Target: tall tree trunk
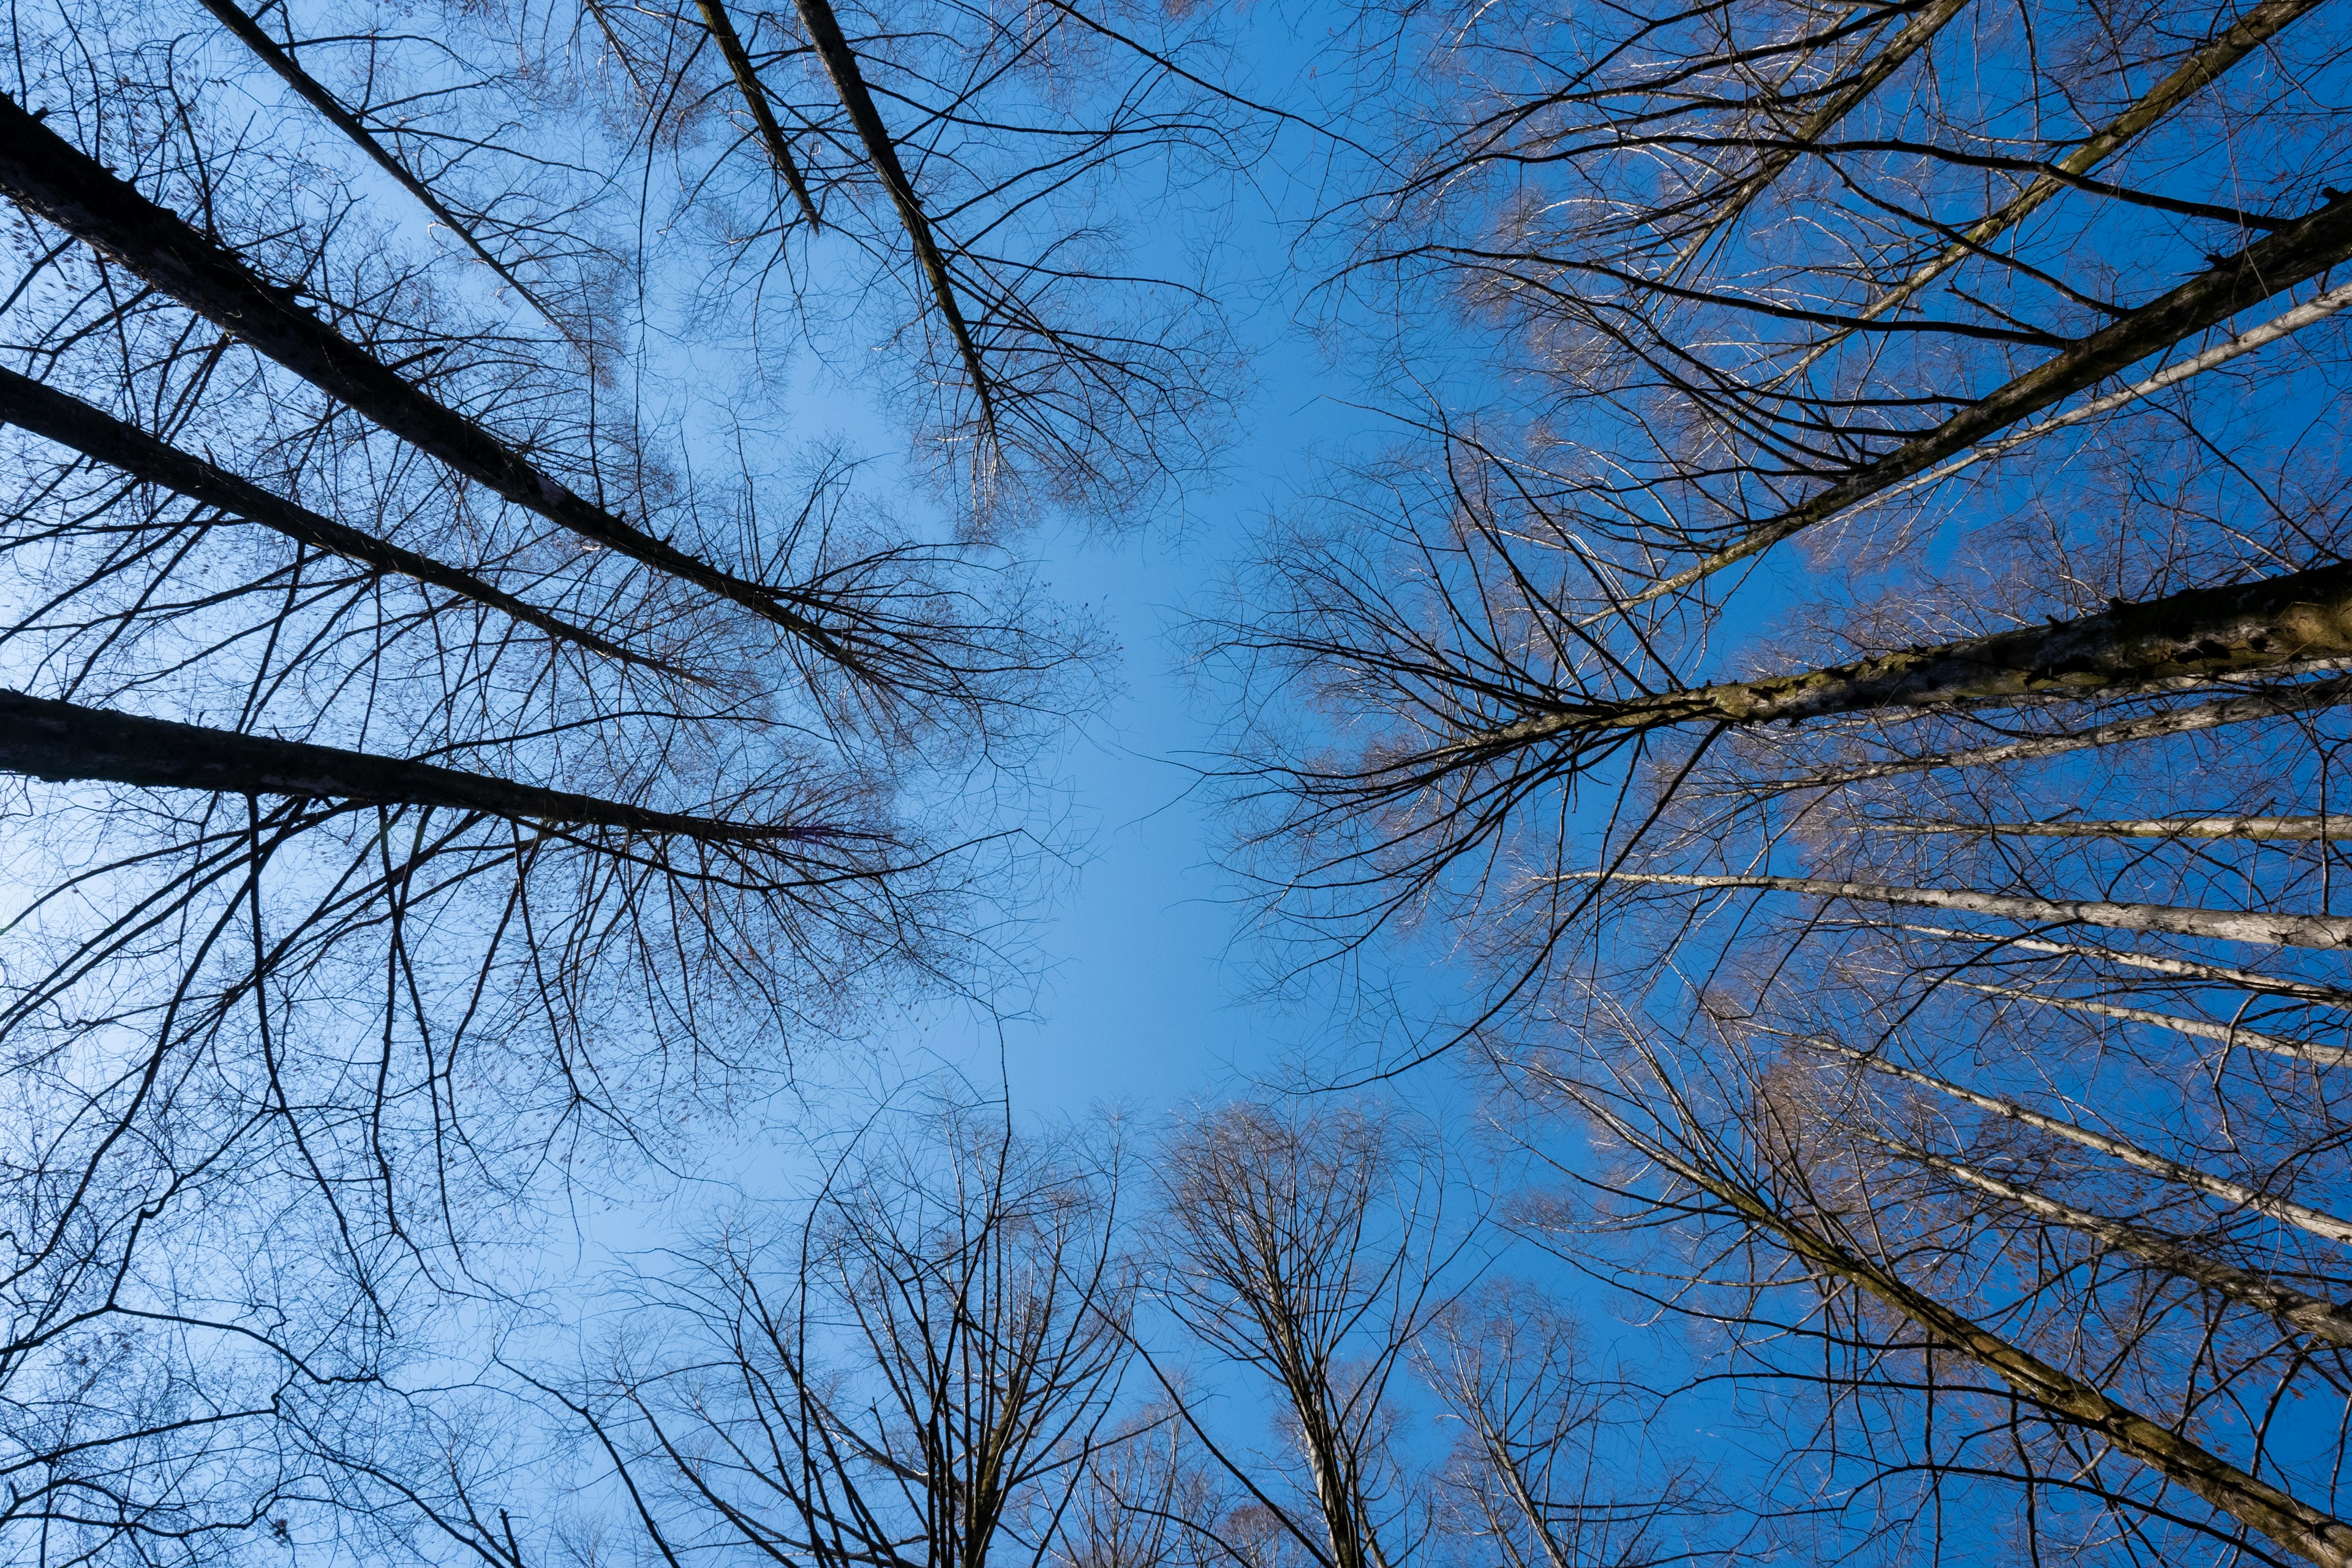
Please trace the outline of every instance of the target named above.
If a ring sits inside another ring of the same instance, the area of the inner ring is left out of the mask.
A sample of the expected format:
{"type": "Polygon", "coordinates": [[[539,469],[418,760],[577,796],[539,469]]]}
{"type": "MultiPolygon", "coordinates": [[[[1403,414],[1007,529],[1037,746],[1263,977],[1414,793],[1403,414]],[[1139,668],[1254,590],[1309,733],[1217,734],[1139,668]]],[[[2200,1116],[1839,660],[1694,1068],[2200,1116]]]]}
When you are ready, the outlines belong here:
{"type": "Polygon", "coordinates": [[[776,171],[793,194],[813,230],[822,230],[822,220],[756,69],[721,0],[698,0],[708,30],[719,47],[776,171]]]}
{"type": "Polygon", "coordinates": [[[1717,1199],[1751,1227],[1768,1234],[1808,1266],[1849,1282],[1914,1323],[1937,1341],[1994,1372],[2021,1398],[2053,1416],[2101,1436],[2166,1479],[2192,1492],[2219,1510],[2322,1568],[2352,1568],[2352,1525],[2329,1516],[2126,1406],[2088,1384],[1994,1333],[1956,1310],[1905,1282],[1889,1268],[1782,1213],[1755,1190],[1642,1132],[1597,1097],[1570,1080],[1546,1075],[1566,1094],[1643,1153],[1717,1199]]]}
{"type": "Polygon", "coordinates": [[[2282,816],[2242,816],[2113,820],[2063,820],[1999,823],[1894,822],[1873,824],[1879,830],[1929,834],[2079,837],[2141,837],[2310,842],[2352,839],[2352,816],[2338,815],[2282,816]]]}
{"type": "Polygon", "coordinates": [[[137,786],[455,809],[517,820],[594,826],[712,843],[772,844],[869,839],[872,836],[821,825],[734,822],[659,810],[406,760],[120,713],[0,689],[0,770],[60,782],[100,781],[137,786]]]}
{"type": "Polygon", "coordinates": [[[802,23],[872,164],[896,207],[919,268],[925,276],[943,321],[959,352],[979,403],[983,426],[992,430],[996,419],[991,380],[955,293],[952,280],[931,224],[917,195],[828,0],[793,0],[802,23]]]}
{"type": "Polygon", "coordinates": [[[1948,978],[1941,983],[1984,994],[2123,1021],[2147,1024],[2194,1037],[2209,1039],[2230,1046],[2242,1046],[2322,1066],[2343,1066],[2352,1062],[2352,1050],[2271,1035],[2238,1026],[2157,1011],[2084,999],[2055,996],[2027,988],[1995,985],[1948,978]]]}
{"type": "Polygon", "coordinates": [[[0,192],[113,258],[160,289],[394,434],[503,497],[583,537],[742,605],[798,635],[845,668],[859,668],[857,655],[793,601],[795,591],[752,583],[670,545],[581,497],[541,470],[479,425],[422,391],[251,271],[240,258],[154,203],[47,128],[11,98],[0,93],[0,192]]]}
{"type": "Polygon", "coordinates": [[[2087,925],[2275,945],[2336,950],[2352,946],[2352,918],[2270,913],[2095,900],[2063,900],[1798,877],[1610,872],[1567,873],[1560,879],[1715,889],[1748,889],[1790,891],[1826,898],[1960,910],[2041,925],[2087,925]]]}
{"type": "Polygon", "coordinates": [[[2019,1186],[1947,1158],[1861,1129],[1858,1134],[1898,1155],[1958,1182],[2009,1202],[2037,1217],[2090,1236],[2107,1246],[2274,1318],[2295,1330],[2335,1346],[2352,1346],[2352,1310],[2201,1254],[2182,1238],[2091,1213],[2019,1186]]]}
{"type": "MultiPolygon", "coordinates": [[[[2166,78],[1996,211],[1969,227],[1957,240],[1858,312],[1866,321],[1898,309],[1936,279],[1982,250],[1991,240],[2019,223],[2227,71],[2290,23],[2321,5],[2325,0],[2264,0],[2234,19],[2231,26],[2189,56],[2166,78]]],[[[1774,378],[1776,385],[1800,374],[1853,331],[1845,328],[1813,347],[1794,367],[1774,378]]]]}
{"type": "Polygon", "coordinates": [[[1626,608],[1678,592],[1933,467],[2001,429],[2198,332],[2225,321],[2235,313],[2326,271],[2352,254],[2352,195],[2346,195],[2277,230],[2062,352],[1805,500],[1754,525],[1738,541],[1627,599],[1626,608]]]}
{"type": "Polygon", "coordinates": [[[423,180],[413,173],[339,100],[304,68],[234,0],[201,0],[206,9],[244,43],[291,89],[407,192],[559,332],[570,339],[571,331],[553,311],[476,237],[470,225],[458,217],[423,180]]]}
{"type": "Polygon", "coordinates": [[[2105,1153],[2131,1166],[2253,1210],[2334,1242],[2352,1244],[2352,1222],[2221,1177],[2143,1149],[2133,1143],[2042,1113],[2011,1100],[1973,1090],[1827,1038],[1805,1037],[1804,1045],[1853,1060],[1874,1071],[1938,1091],[1991,1114],[2105,1153]]]}
{"type": "Polygon", "coordinates": [[[2352,992],[2292,978],[2157,954],[2129,952],[2099,945],[2061,942],[1931,926],[1856,921],[1856,926],[1909,931],[1953,941],[1981,942],[2060,956],[2078,956],[2185,979],[2205,981],[2265,994],[2289,997],[2342,1010],[2352,1010],[2352,992]]]}
{"type": "Polygon", "coordinates": [[[667,661],[640,655],[522,602],[477,576],[328,519],[170,445],[87,404],[5,368],[0,368],[0,419],[132,476],[273,531],[300,543],[436,586],[605,658],[655,668],[674,677],[695,679],[667,661]]]}
{"type": "Polygon", "coordinates": [[[1454,742],[1447,751],[1495,751],[1568,733],[1647,729],[1679,723],[1759,725],[1891,709],[1920,709],[2095,697],[2184,679],[2212,680],[2321,660],[2352,659],[2352,563],[2346,563],[2226,587],[2193,589],[2071,620],[1892,653],[1802,672],[1613,701],[1562,702],[1557,710],[1454,742]]]}
{"type": "Polygon", "coordinates": [[[1948,752],[1824,770],[1797,779],[1773,781],[1758,788],[1791,789],[1838,786],[1916,772],[2033,761],[2082,750],[2195,732],[2271,718],[2313,711],[2352,701],[2352,677],[2337,676],[2299,686],[2251,692],[2196,706],[2118,721],[2084,731],[2050,735],[1948,752]]]}

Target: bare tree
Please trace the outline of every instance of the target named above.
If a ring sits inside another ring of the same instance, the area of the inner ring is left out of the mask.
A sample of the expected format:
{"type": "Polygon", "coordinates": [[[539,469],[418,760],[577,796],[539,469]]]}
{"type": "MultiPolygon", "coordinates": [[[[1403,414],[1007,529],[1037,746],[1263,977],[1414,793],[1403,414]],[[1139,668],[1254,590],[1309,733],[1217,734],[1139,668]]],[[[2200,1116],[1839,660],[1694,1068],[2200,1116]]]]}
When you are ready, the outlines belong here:
{"type": "Polygon", "coordinates": [[[666,1552],[730,1543],[781,1560],[972,1565],[1055,1557],[1074,1494],[1118,1436],[1134,1270],[1117,1229],[1124,1157],[1113,1141],[1018,1136],[1003,1122],[955,1109],[869,1136],[792,1230],[762,1239],[736,1234],[654,1299],[644,1342],[625,1348],[610,1376],[572,1399],[627,1479],[644,1527],[666,1552]]]}
{"type": "Polygon", "coordinates": [[[1465,1245],[1460,1231],[1444,1224],[1443,1165],[1402,1120],[1371,1106],[1307,1110],[1244,1101],[1201,1113],[1180,1128],[1161,1154],[1168,1265],[1161,1288],[1168,1306],[1192,1336],[1230,1363],[1255,1373],[1276,1401],[1295,1471],[1265,1470],[1215,1442],[1188,1405],[1187,1418],[1215,1457],[1308,1560],[1328,1568],[1385,1568],[1418,1552],[1428,1527],[1426,1499],[1396,1447],[1393,1389],[1417,1340],[1445,1300],[1447,1268],[1465,1245]]]}

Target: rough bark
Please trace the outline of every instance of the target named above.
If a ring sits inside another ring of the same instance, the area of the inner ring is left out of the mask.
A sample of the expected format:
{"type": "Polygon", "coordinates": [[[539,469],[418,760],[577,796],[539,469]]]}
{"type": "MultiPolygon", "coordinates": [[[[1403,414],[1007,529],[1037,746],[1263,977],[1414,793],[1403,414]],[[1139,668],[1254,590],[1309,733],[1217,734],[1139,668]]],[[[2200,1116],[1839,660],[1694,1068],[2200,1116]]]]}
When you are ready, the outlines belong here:
{"type": "Polygon", "coordinates": [[[1625,608],[1678,592],[1882,492],[2005,428],[2264,300],[2311,279],[2352,255],[2352,195],[2347,195],[2277,230],[2060,353],[1805,500],[1749,528],[1740,540],[1628,598],[1625,608]]]}
{"type": "Polygon", "coordinates": [[[58,782],[100,781],[136,786],[454,809],[517,820],[602,826],[713,843],[774,844],[857,838],[864,835],[819,826],[736,822],[664,811],[406,760],[121,713],[0,689],[0,770],[58,782]]]}
{"type": "Polygon", "coordinates": [[[2094,1386],[1999,1336],[1948,1305],[1908,1284],[1890,1269],[1780,1212],[1759,1193],[1649,1137],[1581,1087],[1553,1078],[1563,1091],[1644,1154],[1720,1202],[1748,1226],[1769,1234],[1806,1265],[1848,1282],[1909,1320],[1942,1343],[1992,1371],[2023,1399],[2053,1415],[2100,1436],[2168,1480],[2182,1486],[2230,1517],[2324,1568],[2352,1568],[2352,1528],[2110,1398],[2094,1386]]]}
{"type": "Polygon", "coordinates": [[[2352,1312],[2335,1303],[2208,1257],[2179,1237],[2077,1208],[1924,1150],[1867,1132],[1862,1134],[1901,1157],[2016,1205],[2042,1219],[2095,1237],[2105,1245],[2274,1318],[2292,1328],[2333,1345],[2352,1347],[2352,1312]]]}
{"type": "Polygon", "coordinates": [[[251,270],[241,258],[142,195],[43,125],[12,99],[0,93],[0,192],[121,262],[148,282],[382,426],[498,494],[583,537],[742,605],[798,635],[846,668],[857,668],[856,655],[793,600],[793,592],[750,582],[656,538],[553,479],[476,422],[424,393],[251,270]]]}
{"type": "Polygon", "coordinates": [[[708,30],[719,47],[776,171],[786,183],[813,230],[822,230],[822,219],[750,57],[721,0],[698,0],[708,30]]]}
{"type": "Polygon", "coordinates": [[[442,589],[605,658],[654,668],[675,677],[694,679],[667,662],[640,655],[541,610],[470,574],[326,518],[168,444],[89,405],[0,367],[0,423],[14,425],[149,483],[161,486],[309,546],[442,589]]]}
{"type": "Polygon", "coordinates": [[[2336,564],[2227,587],[2193,589],[2071,620],[1887,654],[1784,676],[1713,685],[1623,700],[1573,703],[1452,743],[1452,751],[1496,751],[1564,733],[1649,729],[1685,722],[1754,726],[1892,709],[1932,709],[2097,697],[2168,680],[2225,679],[2315,660],[2352,658],[2352,564],[2336,564]]]}
{"type": "Polygon", "coordinates": [[[959,352],[979,403],[983,425],[993,427],[994,408],[989,376],[955,293],[952,281],[934,232],[830,5],[824,0],[794,0],[797,13],[870,161],[897,209],[919,269],[924,273],[943,321],[959,352]]]}
{"type": "Polygon", "coordinates": [[[2343,1066],[2352,1062],[2352,1050],[2276,1036],[2239,1026],[2156,1011],[2084,999],[2056,996],[2028,989],[1948,979],[1943,983],[1988,994],[2032,1002],[2063,1010],[2154,1026],[2193,1037],[2209,1039],[2229,1046],[2243,1046],[2320,1066],[2343,1066]]]}
{"type": "Polygon", "coordinates": [[[2249,911],[2097,900],[2063,900],[1800,877],[1611,872],[1567,873],[1563,880],[1601,880],[1634,885],[1676,886],[1702,889],[1759,889],[1790,891],[1824,898],[1958,910],[2044,926],[2085,925],[2273,945],[2338,950],[2352,947],[2352,918],[2249,911]]]}
{"type": "Polygon", "coordinates": [[[1932,1089],[1993,1115],[2102,1152],[2133,1167],[2252,1210],[2336,1243],[2352,1243],[2352,1223],[2290,1200],[2280,1198],[2153,1152],[2127,1142],[2032,1110],[2009,1100],[1984,1094],[1826,1038],[1806,1037],[1804,1045],[1857,1062],[1872,1070],[1932,1089]]]}
{"type": "Polygon", "coordinates": [[[557,331],[570,337],[570,331],[553,311],[476,237],[470,226],[457,216],[421,178],[413,174],[386,146],[322,84],[311,76],[233,0],[201,0],[207,10],[243,42],[291,89],[405,190],[557,331]]]}

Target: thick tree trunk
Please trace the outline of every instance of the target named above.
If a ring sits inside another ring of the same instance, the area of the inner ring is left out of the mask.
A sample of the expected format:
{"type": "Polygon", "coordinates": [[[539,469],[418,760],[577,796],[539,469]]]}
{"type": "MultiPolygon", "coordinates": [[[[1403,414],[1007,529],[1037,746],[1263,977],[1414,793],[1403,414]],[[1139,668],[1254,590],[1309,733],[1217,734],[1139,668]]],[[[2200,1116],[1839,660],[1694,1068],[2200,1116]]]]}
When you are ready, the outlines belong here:
{"type": "Polygon", "coordinates": [[[2246,309],[2327,270],[2352,255],[2352,195],[2344,195],[2268,236],[2070,347],[1794,507],[1755,524],[1739,541],[1629,598],[1628,606],[1666,596],[1751,556],[1928,469],[2005,428],[2246,309]]]}
{"type": "Polygon", "coordinates": [[[1720,684],[1620,701],[1571,704],[1453,744],[1451,751],[1500,750],[1559,734],[1643,729],[1683,723],[1756,725],[1892,709],[1920,709],[2094,697],[2180,679],[2211,680],[2320,660],[2352,658],[2352,564],[2338,564],[2228,587],[2194,589],[2072,620],[1884,655],[1790,675],[1720,684]]]}
{"type": "Polygon", "coordinates": [[[1749,889],[1790,891],[1825,898],[1959,910],[2040,925],[2086,925],[2274,945],[2338,950],[2352,946],[2352,918],[2270,913],[2095,900],[2062,900],[1798,877],[1572,872],[1561,879],[1716,889],[1749,889]]]}
{"type": "Polygon", "coordinates": [[[2188,733],[2337,706],[2352,699],[2352,677],[2338,676],[2288,689],[2252,692],[2204,704],[2120,721],[2073,734],[2057,734],[1915,758],[1902,758],[1821,772],[1797,779],[1774,781],[1759,788],[1792,789],[1837,786],[1916,772],[2039,760],[2076,751],[2188,733]]]}
{"type": "Polygon", "coordinates": [[[1645,1135],[1580,1086],[1554,1076],[1551,1081],[1640,1152],[1719,1201],[1752,1228],[1765,1232],[1810,1267],[1845,1280],[1915,1323],[1937,1340],[1992,1371],[2022,1398],[2049,1414],[2101,1436],[2166,1479],[2189,1490],[2223,1513],[2324,1568],[2352,1568],[2352,1528],[2114,1400],[2095,1387],[1982,1327],[1968,1317],[1909,1285],[1888,1268],[1783,1214],[1757,1192],[1645,1135]]]}
{"type": "Polygon", "coordinates": [[[751,583],[656,538],[577,494],[541,471],[481,426],[428,395],[251,271],[241,259],[142,194],[45,127],[7,95],[0,94],[0,192],[114,258],[160,289],[394,434],[503,497],[583,537],[742,605],[797,634],[847,668],[857,668],[853,654],[792,600],[793,592],[751,583]]]}
{"type": "Polygon", "coordinates": [[[2095,1237],[2103,1244],[2273,1317],[2290,1327],[2332,1345],[2352,1347],[2352,1310],[2203,1255],[2182,1238],[2082,1210],[1926,1151],[1865,1131],[1861,1134],[1901,1157],[2014,1205],[2040,1218],[2095,1237]]]}
{"type": "Polygon", "coordinates": [[[2055,996],[2027,988],[1994,985],[1948,978],[1943,983],[1982,994],[2030,1002],[2063,1010],[2154,1026],[2190,1037],[2262,1050],[2316,1065],[2338,1067],[2352,1063],[2352,1050],[2276,1036],[2246,1028],[2151,1010],[2084,999],[2055,996]]]}
{"type": "Polygon", "coordinates": [[[131,715],[0,690],[0,770],[58,782],[101,781],[135,786],[453,809],[518,820],[593,826],[712,843],[778,844],[860,837],[857,834],[811,826],[732,822],[659,810],[406,760],[131,715]]]}
{"type": "Polygon", "coordinates": [[[2011,1100],[1978,1092],[1832,1040],[1806,1037],[1805,1045],[1859,1063],[1874,1071],[1930,1089],[1996,1116],[2097,1151],[2140,1170],[2251,1209],[2333,1242],[2352,1244],[2352,1224],[2328,1214],[2214,1175],[2120,1140],[2037,1111],[2011,1100]]]}
{"type": "Polygon", "coordinates": [[[776,171],[788,185],[813,230],[822,230],[822,219],[750,57],[721,0],[698,0],[707,27],[722,52],[776,171]]]}
{"type": "Polygon", "coordinates": [[[956,296],[947,264],[932,228],[828,0],[794,0],[797,13],[875,169],[898,210],[919,269],[924,273],[943,321],[959,352],[979,403],[984,426],[994,426],[994,405],[990,377],[956,296]]]}
{"type": "Polygon", "coordinates": [[[437,587],[602,656],[692,679],[666,662],[640,655],[522,602],[471,574],[400,547],[300,507],[110,416],[102,410],[0,367],[0,423],[14,425],[117,469],[270,530],[300,543],[437,587]]]}

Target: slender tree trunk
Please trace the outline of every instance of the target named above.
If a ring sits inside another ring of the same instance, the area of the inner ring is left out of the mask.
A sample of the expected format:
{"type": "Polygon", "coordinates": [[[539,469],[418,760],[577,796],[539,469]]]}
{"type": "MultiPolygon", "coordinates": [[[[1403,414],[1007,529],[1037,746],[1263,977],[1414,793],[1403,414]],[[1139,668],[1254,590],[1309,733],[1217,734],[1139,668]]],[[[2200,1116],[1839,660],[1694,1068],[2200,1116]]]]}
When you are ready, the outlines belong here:
{"type": "Polygon", "coordinates": [[[1987,994],[2026,1001],[2069,1011],[2149,1025],[2195,1037],[2259,1049],[2320,1066],[2343,1066],[2352,1062],[2352,1050],[2275,1036],[2237,1026],[2156,1011],[2084,999],[2054,996],[2026,988],[1994,985],[1949,978],[1941,983],[1987,994]]]}
{"type": "Polygon", "coordinates": [[[2230,1517],[2324,1568],[2352,1568],[2352,1527],[2301,1501],[1978,1324],[1967,1316],[1907,1284],[1888,1268],[1783,1215],[1759,1194],[1643,1134],[1580,1086],[1554,1078],[1561,1089],[1646,1155],[1716,1198],[1752,1227],[1766,1232],[1807,1265],[1849,1282],[1917,1325],[1931,1336],[1990,1370],[2022,1398],[2055,1416],[2098,1435],[2168,1481],[2181,1486],[2230,1517]]]}
{"type": "Polygon", "coordinates": [[[552,310],[476,237],[470,226],[457,216],[421,178],[414,174],[352,113],[318,80],[312,77],[234,0],[201,0],[209,12],[241,40],[290,88],[405,190],[567,340],[572,334],[552,310]]]}
{"type": "Polygon", "coordinates": [[[818,623],[788,602],[793,592],[749,582],[661,541],[583,498],[544,473],[477,423],[434,399],[252,272],[242,260],[140,193],[40,123],[12,99],[0,93],[0,191],[114,258],[150,283],[383,427],[499,495],[582,536],[742,605],[801,636],[846,668],[856,668],[856,657],[818,623]]]}
{"type": "Polygon", "coordinates": [[[2284,996],[2340,1009],[2352,1010],[2352,993],[2328,986],[2231,967],[2088,944],[2055,942],[2036,939],[1909,924],[1859,921],[1853,923],[1868,928],[1897,930],[1958,941],[1984,942],[2052,955],[2084,957],[2190,980],[2209,981],[2260,993],[2284,996]]]}
{"type": "Polygon", "coordinates": [[[947,264],[932,228],[828,0],[794,0],[797,13],[875,169],[898,210],[916,259],[929,286],[943,321],[959,352],[979,403],[983,425],[993,428],[995,415],[990,378],[957,299],[947,264]]]}
{"type": "Polygon", "coordinates": [[[1925,8],[1912,16],[1887,46],[1788,134],[1790,145],[1770,147],[1759,157],[1756,167],[1735,186],[1680,249],[1675,265],[1687,265],[1713,235],[1730,224],[1795,161],[1801,152],[1816,143],[1933,38],[1968,4],[1968,0],[1932,0],[1925,8]]]}
{"type": "Polygon", "coordinates": [[[327,519],[153,437],[91,405],[0,367],[0,419],[132,476],[273,531],[298,542],[440,588],[605,658],[655,668],[675,677],[694,679],[667,662],[642,656],[519,600],[473,574],[327,519]]]}
{"type": "Polygon", "coordinates": [[[2244,816],[2127,820],[2056,820],[2034,823],[1874,823],[1881,830],[1929,834],[2080,837],[2141,837],[2310,842],[2352,839],[2352,816],[2332,815],[2281,816],[2244,816]]]}
{"type": "Polygon", "coordinates": [[[1915,758],[1899,758],[1843,769],[1824,770],[1795,780],[1775,781],[1764,787],[1785,789],[1828,787],[1876,780],[1907,773],[2039,760],[2076,751],[2195,732],[2271,718],[2308,712],[2337,706],[2352,699],[2352,677],[2338,676],[2293,688],[2252,692],[2189,708],[2118,721],[2077,733],[2051,735],[1915,758]]]}
{"type": "MultiPolygon", "coordinates": [[[[2193,53],[2155,87],[1999,209],[1966,230],[1962,237],[1859,312],[1864,321],[1874,320],[1897,309],[1937,279],[1973,255],[2069,186],[2072,177],[2081,177],[2231,68],[2293,21],[2321,5],[2324,0],[2264,0],[2238,16],[2227,29],[2193,53]]],[[[1776,384],[1799,374],[1853,331],[1845,328],[1816,345],[1790,370],[1775,378],[1776,384]]]]}
{"type": "Polygon", "coordinates": [[[2127,1142],[2037,1111],[2007,1100],[1975,1091],[1826,1038],[1806,1037],[1805,1045],[1856,1061],[1874,1071],[1933,1089],[1994,1115],[2105,1153],[2126,1164],[2256,1211],[2336,1243],[2352,1243],[2352,1223],[2290,1200],[2279,1198],[2145,1150],[2127,1142]]]}
{"type": "Polygon", "coordinates": [[[721,0],[698,0],[707,27],[722,52],[777,173],[786,183],[813,230],[822,230],[822,219],[750,57],[721,0]]]}
{"type": "Polygon", "coordinates": [[[60,782],[100,781],[136,786],[454,809],[519,820],[595,826],[706,842],[766,844],[861,838],[868,836],[816,826],[733,822],[664,811],[406,760],[136,716],[0,690],[0,770],[60,782]]]}
{"type": "Polygon", "coordinates": [[[2042,925],[2087,925],[2275,945],[2336,950],[2352,946],[2352,918],[2269,913],[2095,900],[2062,900],[1799,877],[1580,872],[1566,874],[1562,879],[1714,889],[1751,889],[1798,892],[1820,897],[1959,910],[2042,925]]]}
{"type": "Polygon", "coordinates": [[[2335,1346],[2352,1346],[2352,1310],[2200,1254],[2181,1238],[2082,1210],[1940,1156],[1862,1130],[1854,1131],[1901,1157],[2017,1205],[2038,1217],[2094,1237],[2111,1247],[2273,1317],[2294,1329],[2335,1346]]]}
{"type": "Polygon", "coordinates": [[[2032,414],[2119,373],[2142,359],[2227,320],[2238,311],[2326,271],[2352,254],[2352,196],[2342,196],[2224,259],[2155,300],[2135,309],[2093,334],[1801,503],[1753,526],[1740,540],[1626,600],[1627,608],[1681,590],[1924,471],[2032,414]]]}

